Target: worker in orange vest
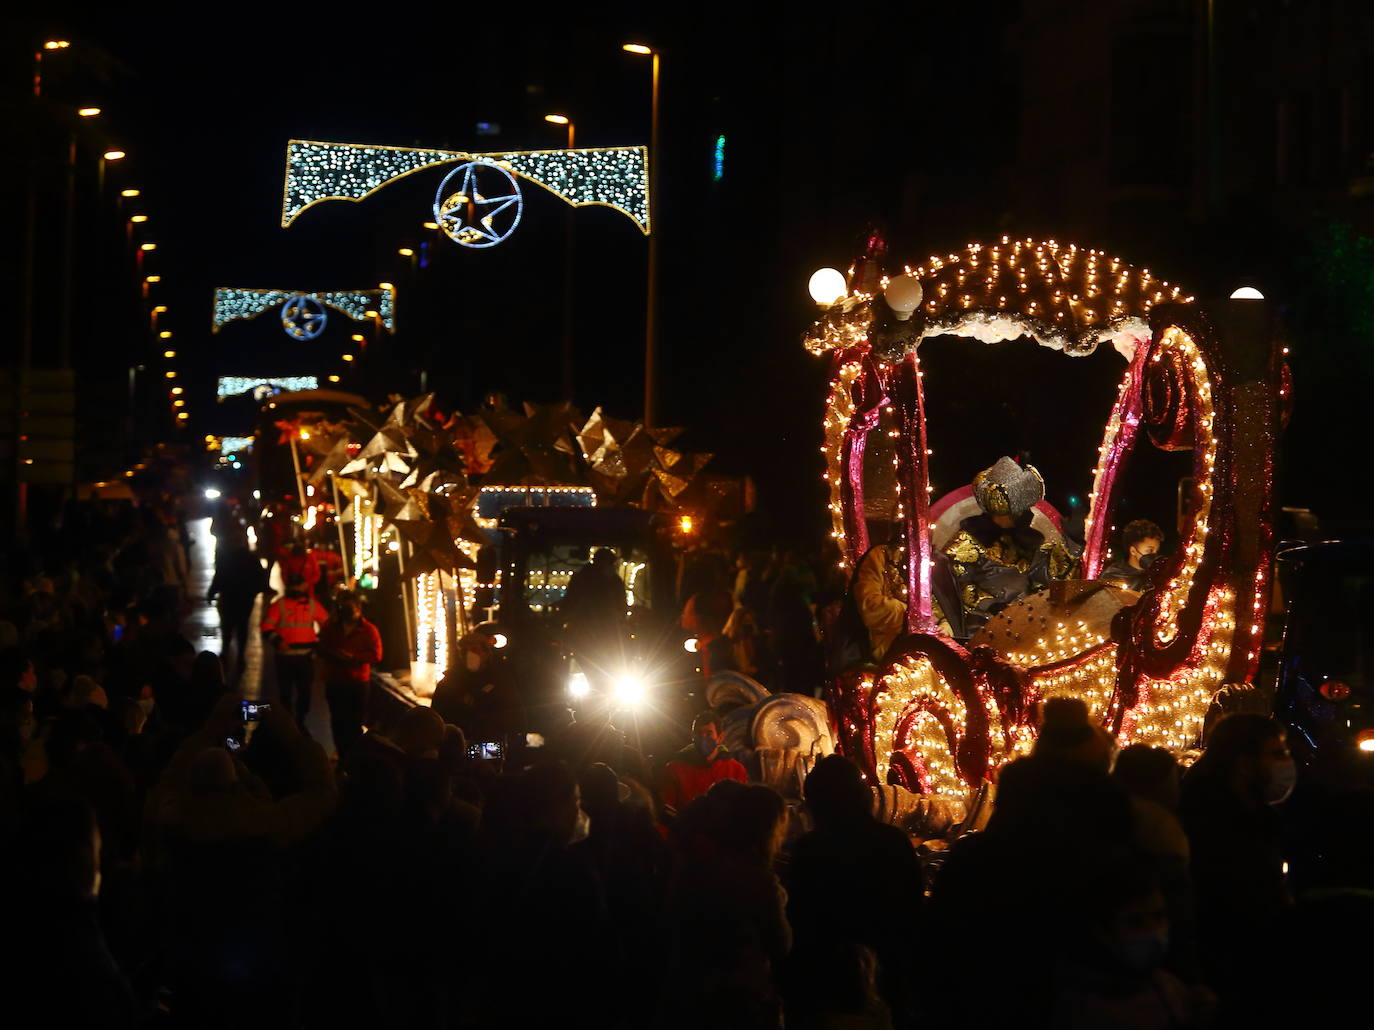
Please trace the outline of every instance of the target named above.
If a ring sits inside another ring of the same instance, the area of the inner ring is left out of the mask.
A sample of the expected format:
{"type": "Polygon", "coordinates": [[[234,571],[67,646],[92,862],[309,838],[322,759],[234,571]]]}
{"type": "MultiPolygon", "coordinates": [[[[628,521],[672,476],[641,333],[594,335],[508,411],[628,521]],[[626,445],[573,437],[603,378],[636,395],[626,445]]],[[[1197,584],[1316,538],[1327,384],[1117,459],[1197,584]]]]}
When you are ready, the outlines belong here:
{"type": "Polygon", "coordinates": [[[274,647],[276,675],[280,701],[294,715],[299,726],[305,731],[314,678],[313,656],[318,640],[317,628],[328,620],[328,614],[323,605],[313,597],[302,574],[293,573],[287,576],[286,593],[272,602],[265,611],[260,627],[266,641],[274,647]]]}

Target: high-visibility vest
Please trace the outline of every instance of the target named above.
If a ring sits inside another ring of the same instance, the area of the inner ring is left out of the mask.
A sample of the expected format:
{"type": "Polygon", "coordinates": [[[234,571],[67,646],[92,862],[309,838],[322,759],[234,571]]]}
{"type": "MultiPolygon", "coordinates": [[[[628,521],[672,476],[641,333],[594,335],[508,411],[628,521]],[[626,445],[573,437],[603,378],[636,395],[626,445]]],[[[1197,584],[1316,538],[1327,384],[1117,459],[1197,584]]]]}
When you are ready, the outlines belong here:
{"type": "Polygon", "coordinates": [[[324,623],[328,617],[327,612],[317,600],[309,596],[298,599],[284,596],[274,600],[265,613],[260,629],[265,633],[277,633],[287,647],[313,645],[317,640],[315,625],[324,623]]]}

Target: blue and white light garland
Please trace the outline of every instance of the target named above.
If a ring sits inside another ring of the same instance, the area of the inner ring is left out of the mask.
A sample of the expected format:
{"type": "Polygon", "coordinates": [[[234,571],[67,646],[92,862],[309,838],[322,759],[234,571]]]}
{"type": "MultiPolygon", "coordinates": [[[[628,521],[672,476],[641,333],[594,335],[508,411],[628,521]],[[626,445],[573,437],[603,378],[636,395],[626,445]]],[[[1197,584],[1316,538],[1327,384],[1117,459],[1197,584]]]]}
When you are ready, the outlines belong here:
{"type": "MultiPolygon", "coordinates": [[[[597,205],[610,207],[627,215],[646,236],[650,233],[650,202],[647,172],[647,147],[629,147],[483,153],[291,140],[288,144],[283,204],[282,227],[288,227],[301,212],[314,204],[333,199],[360,201],[394,180],[424,169],[452,163],[494,164],[517,176],[530,180],[574,206],[597,205]]],[[[468,243],[451,233],[455,241],[467,246],[492,246],[491,242],[468,243]]]]}
{"type": "Polygon", "coordinates": [[[226,376],[218,378],[217,395],[219,399],[262,390],[269,392],[291,392],[318,389],[318,378],[314,376],[255,377],[226,376]]]}
{"type": "Polygon", "coordinates": [[[314,300],[324,306],[333,308],[355,320],[362,321],[370,319],[369,312],[376,312],[381,325],[389,332],[395,332],[395,288],[320,293],[294,290],[230,288],[222,287],[215,290],[212,332],[216,332],[226,324],[239,319],[250,319],[272,308],[281,306],[297,298],[314,300]]]}

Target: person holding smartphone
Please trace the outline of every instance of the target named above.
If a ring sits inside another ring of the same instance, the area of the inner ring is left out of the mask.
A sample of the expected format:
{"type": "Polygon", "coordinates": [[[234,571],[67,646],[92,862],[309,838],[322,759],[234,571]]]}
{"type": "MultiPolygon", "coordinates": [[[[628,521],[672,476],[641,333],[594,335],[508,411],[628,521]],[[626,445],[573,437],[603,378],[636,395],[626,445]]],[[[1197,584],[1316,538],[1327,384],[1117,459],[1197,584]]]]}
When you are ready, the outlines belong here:
{"type": "Polygon", "coordinates": [[[281,701],[294,716],[299,727],[305,732],[314,677],[313,653],[318,640],[317,629],[328,621],[328,613],[322,604],[309,593],[305,576],[294,572],[287,577],[285,594],[272,602],[266,609],[261,624],[265,642],[272,645],[275,655],[276,680],[281,701]]]}
{"type": "Polygon", "coordinates": [[[354,593],[341,593],[336,601],[334,616],[326,623],[319,636],[318,651],[323,661],[326,692],[336,752],[342,757],[362,735],[370,688],[371,665],[382,658],[381,640],[377,628],[363,617],[361,600],[354,593]]]}

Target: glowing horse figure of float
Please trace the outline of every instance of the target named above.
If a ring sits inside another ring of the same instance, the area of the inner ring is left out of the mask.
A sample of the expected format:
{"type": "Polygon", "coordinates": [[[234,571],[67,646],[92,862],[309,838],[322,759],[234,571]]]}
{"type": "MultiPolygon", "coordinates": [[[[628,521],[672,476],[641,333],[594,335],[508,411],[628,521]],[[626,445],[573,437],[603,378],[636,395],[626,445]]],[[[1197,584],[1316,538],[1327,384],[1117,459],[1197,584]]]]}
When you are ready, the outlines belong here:
{"type": "Polygon", "coordinates": [[[879,273],[883,244],[875,237],[849,276],[849,294],[827,307],[805,337],[808,349],[832,360],[824,444],[834,535],[850,570],[868,547],[865,525],[865,449],[871,437],[896,446],[897,513],[907,531],[907,625],[876,674],[843,677],[830,691],[830,713],[841,748],[859,762],[870,779],[962,807],[1001,764],[1030,749],[1037,703],[1053,696],[1077,695],[1120,740],[1183,750],[1198,742],[1207,709],[1224,683],[1248,681],[1256,671],[1269,587],[1273,456],[1285,375],[1264,300],[1232,300],[1218,306],[1214,325],[1184,291],[1105,253],[1050,241],[1002,238],[908,268],[891,279],[879,273]],[[1179,547],[1157,574],[1156,586],[1096,633],[1067,617],[1046,628],[1043,638],[1015,648],[967,647],[938,634],[932,611],[932,505],[919,344],[935,335],[956,335],[992,343],[1027,336],[1068,356],[1089,354],[1108,341],[1128,362],[1098,450],[1080,575],[1090,581],[1103,569],[1124,463],[1144,432],[1157,448],[1193,450],[1192,484],[1179,547]]]}

